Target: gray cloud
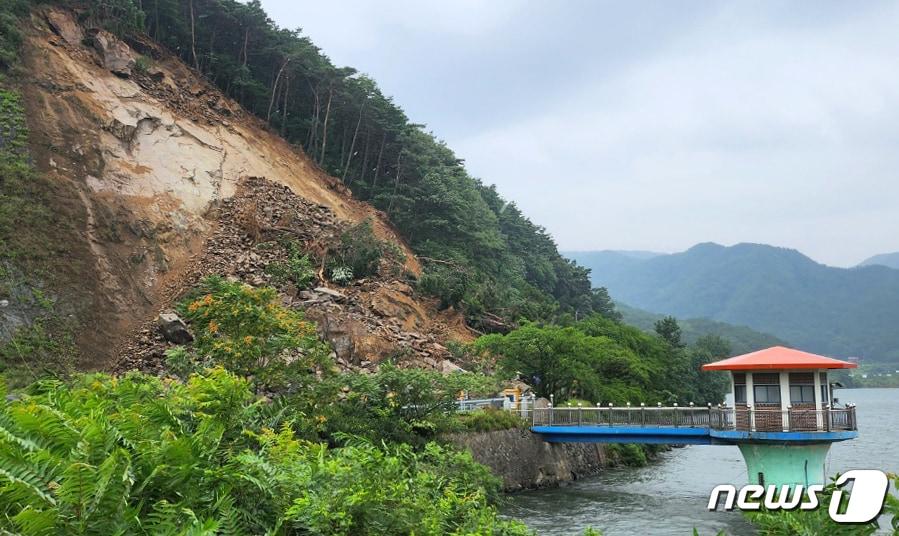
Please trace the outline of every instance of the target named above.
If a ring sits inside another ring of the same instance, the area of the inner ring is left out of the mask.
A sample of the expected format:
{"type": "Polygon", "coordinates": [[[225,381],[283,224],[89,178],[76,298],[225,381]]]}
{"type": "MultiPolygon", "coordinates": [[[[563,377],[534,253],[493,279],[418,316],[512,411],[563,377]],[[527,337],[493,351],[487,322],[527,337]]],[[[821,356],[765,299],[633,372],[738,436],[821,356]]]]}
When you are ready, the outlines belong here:
{"type": "Polygon", "coordinates": [[[899,250],[899,181],[894,177],[899,166],[899,38],[899,5],[888,3],[685,3],[663,2],[615,3],[570,0],[538,3],[520,0],[432,2],[405,0],[310,3],[297,10],[293,1],[263,0],[263,5],[281,26],[302,28],[337,64],[348,64],[372,75],[415,121],[425,122],[467,161],[469,170],[517,202],[534,221],[546,226],[564,249],[626,249],[681,250],[699,241],[762,242],[796,248],[827,264],[850,265],[878,252],[899,250]]]}

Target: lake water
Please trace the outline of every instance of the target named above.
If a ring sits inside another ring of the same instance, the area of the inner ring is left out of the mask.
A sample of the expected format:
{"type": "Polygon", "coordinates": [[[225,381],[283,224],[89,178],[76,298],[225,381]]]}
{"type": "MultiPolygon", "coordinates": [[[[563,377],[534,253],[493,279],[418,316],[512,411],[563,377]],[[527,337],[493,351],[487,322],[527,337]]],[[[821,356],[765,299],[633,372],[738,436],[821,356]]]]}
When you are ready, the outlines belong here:
{"type": "MultiPolygon", "coordinates": [[[[740,486],[747,482],[745,465],[737,446],[691,446],[670,450],[646,467],[610,469],[595,477],[578,481],[561,488],[520,493],[510,496],[502,513],[522,521],[540,534],[553,535],[580,534],[588,525],[601,530],[605,536],[643,534],[676,535],[685,536],[691,534],[694,527],[703,535],[724,531],[729,535],[751,535],[756,533],[739,512],[709,512],[706,507],[710,491],[718,484],[731,483],[740,486]]],[[[826,469],[830,475],[852,469],[878,469],[899,473],[899,389],[853,389],[836,391],[836,397],[843,403],[849,402],[857,404],[859,435],[858,439],[832,444],[826,469]]]]}

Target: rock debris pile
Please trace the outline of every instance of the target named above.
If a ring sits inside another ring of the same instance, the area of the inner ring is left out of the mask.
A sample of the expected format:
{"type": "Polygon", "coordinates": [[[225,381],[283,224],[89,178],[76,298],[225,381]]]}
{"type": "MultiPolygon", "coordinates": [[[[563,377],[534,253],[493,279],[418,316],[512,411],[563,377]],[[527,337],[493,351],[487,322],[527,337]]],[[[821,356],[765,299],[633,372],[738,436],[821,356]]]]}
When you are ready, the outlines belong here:
{"type": "MultiPolygon", "coordinates": [[[[212,215],[218,226],[205,244],[203,252],[194,258],[186,276],[168,289],[169,310],[184,293],[201,282],[204,277],[216,274],[256,286],[276,287],[285,306],[302,310],[311,319],[317,322],[320,333],[333,347],[333,357],[341,368],[366,371],[374,370],[379,362],[394,356],[402,365],[426,367],[448,372],[458,369],[450,360],[451,354],[441,342],[453,338],[459,327],[443,321],[432,303],[417,296],[405,272],[395,275],[383,265],[379,275],[354,281],[343,288],[327,281],[325,263],[328,252],[337,245],[348,224],[338,220],[329,208],[306,201],[288,188],[265,179],[252,177],[242,180],[235,196],[221,201],[212,215]],[[313,260],[315,278],[305,289],[276,276],[271,266],[286,262],[297,247],[313,260]]],[[[164,372],[164,351],[175,344],[163,333],[178,322],[166,310],[158,319],[143,325],[120,351],[118,371],[138,369],[154,373],[164,372]]]]}

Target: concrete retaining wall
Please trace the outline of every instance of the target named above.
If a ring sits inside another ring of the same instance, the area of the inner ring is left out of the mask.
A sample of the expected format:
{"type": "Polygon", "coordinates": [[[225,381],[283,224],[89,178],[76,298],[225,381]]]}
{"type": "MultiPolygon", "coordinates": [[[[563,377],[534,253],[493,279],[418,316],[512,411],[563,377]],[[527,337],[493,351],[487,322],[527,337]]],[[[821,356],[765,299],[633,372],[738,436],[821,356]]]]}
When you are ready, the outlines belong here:
{"type": "Polygon", "coordinates": [[[446,438],[450,442],[471,452],[475,460],[489,467],[494,474],[502,478],[505,491],[513,491],[557,486],[561,483],[596,474],[618,461],[603,445],[586,443],[555,444],[547,443],[528,430],[513,429],[500,431],[454,434],[446,438]]]}

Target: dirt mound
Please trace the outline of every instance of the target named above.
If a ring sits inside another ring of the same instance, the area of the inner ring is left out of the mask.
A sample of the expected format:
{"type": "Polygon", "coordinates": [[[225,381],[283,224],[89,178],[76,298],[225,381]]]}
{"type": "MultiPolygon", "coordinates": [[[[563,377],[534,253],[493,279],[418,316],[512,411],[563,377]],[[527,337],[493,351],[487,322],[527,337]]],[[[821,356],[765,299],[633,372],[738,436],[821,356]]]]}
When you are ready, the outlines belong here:
{"type": "MultiPolygon", "coordinates": [[[[52,185],[52,208],[67,224],[53,233],[65,237],[64,267],[46,274],[40,283],[50,289],[61,310],[82,324],[76,340],[86,358],[81,368],[103,368],[112,365],[122,344],[155,350],[152,333],[144,333],[147,344],[133,342],[133,332],[167,306],[179,288],[216,269],[256,285],[267,282],[264,266],[277,253],[257,249],[245,235],[238,237],[227,218],[240,210],[242,181],[248,177],[266,177],[270,183],[251,179],[246,196],[271,196],[257,201],[257,216],[266,225],[277,225],[287,208],[298,213],[298,228],[291,231],[311,249],[317,246],[308,240],[328,240],[344,225],[370,219],[376,235],[399,245],[406,254],[406,272],[419,274],[420,264],[380,211],[351,198],[339,180],[329,177],[299,150],[267,130],[263,124],[154,43],[141,41],[126,43],[84,27],[67,11],[47,7],[34,11],[23,48],[22,64],[29,77],[18,82],[28,116],[32,159],[52,185]]],[[[317,316],[330,337],[352,347],[338,356],[349,364],[372,363],[400,345],[423,359],[444,355],[433,346],[445,326],[459,338],[467,335],[458,315],[435,321],[435,310],[412,295],[403,281],[368,280],[343,290],[345,301],[289,293],[284,294],[317,316]]],[[[276,231],[263,230],[263,240],[276,231]]]]}
{"type": "MultiPolygon", "coordinates": [[[[183,278],[166,289],[167,307],[207,276],[215,274],[235,279],[254,286],[271,286],[278,289],[284,305],[302,310],[318,323],[321,335],[332,343],[338,364],[347,369],[371,369],[384,358],[395,356],[410,365],[444,369],[450,354],[439,341],[467,336],[455,332],[455,314],[437,311],[434,304],[417,296],[408,281],[408,273],[383,265],[378,275],[356,281],[345,287],[336,286],[321,278],[328,253],[339,247],[340,236],[349,226],[326,207],[302,199],[286,187],[261,178],[247,178],[240,183],[234,196],[221,202],[211,213],[216,229],[206,241],[202,253],[191,260],[183,278]],[[302,289],[278,276],[271,268],[287,262],[295,244],[311,255],[319,275],[302,289]]],[[[121,349],[117,370],[139,369],[152,372],[163,371],[164,351],[170,347],[152,320],[138,330],[133,339],[121,349]]]]}

